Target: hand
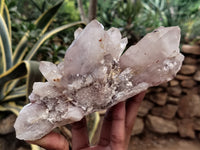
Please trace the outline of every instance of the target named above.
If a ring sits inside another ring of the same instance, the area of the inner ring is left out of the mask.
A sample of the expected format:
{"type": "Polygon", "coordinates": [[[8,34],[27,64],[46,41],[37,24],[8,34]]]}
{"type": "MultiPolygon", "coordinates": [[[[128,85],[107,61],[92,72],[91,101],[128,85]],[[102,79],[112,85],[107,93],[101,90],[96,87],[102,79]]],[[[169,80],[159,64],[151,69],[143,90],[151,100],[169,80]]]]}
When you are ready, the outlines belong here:
{"type": "MultiPolygon", "coordinates": [[[[72,149],[75,150],[126,150],[128,147],[129,142],[132,130],[137,114],[138,109],[142,100],[143,100],[145,93],[146,92],[143,92],[139,94],[130,99],[125,102],[121,102],[109,109],[106,114],[104,118],[104,121],[102,127],[99,143],[95,146],[91,146],[90,147],[88,138],[87,127],[85,118],[84,118],[80,121],[72,124],[72,149]]],[[[67,140],[61,135],[60,134],[51,132],[51,133],[40,139],[39,140],[30,142],[30,143],[39,145],[40,146],[48,150],[69,150],[69,146],[67,140]]]]}

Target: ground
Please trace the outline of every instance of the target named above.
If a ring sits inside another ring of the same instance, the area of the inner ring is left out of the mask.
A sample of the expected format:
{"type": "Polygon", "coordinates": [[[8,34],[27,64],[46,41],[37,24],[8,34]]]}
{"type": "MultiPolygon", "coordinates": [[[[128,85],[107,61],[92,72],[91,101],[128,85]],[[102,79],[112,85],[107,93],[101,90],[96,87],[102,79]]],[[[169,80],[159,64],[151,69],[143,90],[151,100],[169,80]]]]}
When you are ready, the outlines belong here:
{"type": "Polygon", "coordinates": [[[128,150],[200,150],[200,140],[196,140],[186,139],[181,138],[177,135],[157,135],[150,133],[148,133],[148,134],[137,137],[132,137],[131,140],[128,150]]]}

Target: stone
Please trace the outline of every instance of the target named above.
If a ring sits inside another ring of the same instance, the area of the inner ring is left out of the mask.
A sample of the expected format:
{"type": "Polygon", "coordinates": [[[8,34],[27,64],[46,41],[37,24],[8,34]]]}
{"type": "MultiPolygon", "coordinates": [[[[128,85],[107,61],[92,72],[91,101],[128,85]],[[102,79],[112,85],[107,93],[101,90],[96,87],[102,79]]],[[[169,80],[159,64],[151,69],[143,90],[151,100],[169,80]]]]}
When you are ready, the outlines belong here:
{"type": "Polygon", "coordinates": [[[194,78],[195,81],[199,81],[200,83],[200,70],[198,70],[195,74],[193,78],[194,78]]]}
{"type": "Polygon", "coordinates": [[[133,128],[131,136],[132,135],[138,135],[142,133],[144,129],[144,123],[142,118],[137,117],[133,128]]]}
{"type": "Polygon", "coordinates": [[[191,118],[197,116],[195,117],[200,117],[200,96],[196,94],[188,94],[190,95],[183,96],[180,100],[178,106],[178,113],[181,118],[191,118]]]}
{"type": "Polygon", "coordinates": [[[188,80],[184,80],[181,82],[181,86],[185,88],[191,88],[195,86],[196,84],[196,82],[194,80],[190,79],[188,80]]]}
{"type": "Polygon", "coordinates": [[[5,118],[1,120],[0,121],[0,134],[5,135],[6,134],[10,134],[8,133],[14,132],[14,127],[13,126],[16,119],[16,115],[12,114],[10,115],[5,118]]]}
{"type": "Polygon", "coordinates": [[[2,150],[6,150],[7,146],[7,143],[5,139],[1,138],[0,139],[0,149],[2,150]]]}
{"type": "Polygon", "coordinates": [[[168,83],[170,83],[170,86],[178,86],[179,85],[179,81],[178,81],[174,79],[175,80],[172,80],[168,83]]]}
{"type": "Polygon", "coordinates": [[[186,137],[190,138],[195,139],[195,132],[193,128],[193,120],[191,119],[181,119],[183,120],[179,120],[178,123],[178,130],[181,137],[186,138],[186,137]]]}
{"type": "Polygon", "coordinates": [[[146,100],[142,101],[142,102],[139,108],[138,112],[138,116],[143,117],[147,115],[150,109],[151,110],[153,108],[154,104],[151,102],[147,100],[146,100]]]}
{"type": "Polygon", "coordinates": [[[179,97],[181,95],[182,91],[182,89],[178,86],[173,86],[175,87],[170,87],[167,89],[168,93],[170,96],[179,97]]]}
{"type": "Polygon", "coordinates": [[[160,83],[159,87],[167,88],[168,86],[168,82],[165,82],[161,84],[160,83]]]}
{"type": "Polygon", "coordinates": [[[179,100],[179,98],[175,97],[168,96],[167,101],[169,103],[174,104],[178,104],[179,100]]]}
{"type": "Polygon", "coordinates": [[[191,77],[189,76],[182,75],[178,74],[175,78],[178,80],[184,80],[191,79],[191,77]]]}
{"type": "Polygon", "coordinates": [[[200,55],[200,46],[198,45],[188,45],[184,44],[183,46],[182,44],[182,52],[185,52],[183,53],[189,54],[200,55]]]}
{"type": "Polygon", "coordinates": [[[189,65],[196,65],[197,63],[197,59],[190,57],[185,57],[184,62],[182,63],[189,65]]]}
{"type": "Polygon", "coordinates": [[[153,115],[163,117],[167,119],[172,119],[175,115],[177,111],[178,107],[178,106],[170,104],[168,104],[162,107],[154,107],[151,112],[153,115]]]}
{"type": "Polygon", "coordinates": [[[182,94],[184,95],[197,94],[198,96],[199,91],[199,87],[196,87],[196,86],[192,88],[182,88],[182,94]]]}
{"type": "Polygon", "coordinates": [[[200,131],[200,118],[195,118],[194,121],[194,129],[198,131],[200,131]]]}
{"type": "Polygon", "coordinates": [[[195,73],[197,68],[195,67],[197,66],[189,65],[184,65],[180,68],[182,69],[178,72],[181,74],[186,75],[191,75],[195,73]]]}
{"type": "Polygon", "coordinates": [[[83,29],[78,29],[75,33],[75,39],[66,52],[64,60],[57,65],[50,62],[41,62],[39,68],[44,77],[47,79],[47,82],[38,82],[34,83],[32,92],[29,97],[30,101],[21,111],[15,123],[16,134],[17,138],[25,140],[35,140],[40,138],[52,131],[54,128],[81,120],[85,116],[94,112],[109,108],[120,102],[125,100],[143,91],[152,86],[156,86],[162,83],[172,80],[180,69],[184,58],[179,49],[180,37],[180,27],[160,27],[142,38],[137,44],[128,48],[124,54],[123,52],[127,43],[127,38],[123,38],[118,28],[112,28],[106,31],[105,32],[103,25],[94,19],[83,29]]]}
{"type": "Polygon", "coordinates": [[[146,126],[152,131],[156,133],[164,134],[169,133],[177,133],[178,131],[178,129],[176,123],[170,120],[164,119],[160,117],[149,115],[148,114],[146,121],[146,126]]]}
{"type": "Polygon", "coordinates": [[[16,139],[15,136],[14,132],[6,135],[1,135],[0,140],[0,150],[16,150],[17,147],[19,143],[19,140],[16,139]]]}
{"type": "Polygon", "coordinates": [[[167,93],[165,92],[161,92],[159,93],[151,94],[150,96],[150,100],[157,104],[161,106],[165,105],[165,104],[167,100],[167,93]]]}

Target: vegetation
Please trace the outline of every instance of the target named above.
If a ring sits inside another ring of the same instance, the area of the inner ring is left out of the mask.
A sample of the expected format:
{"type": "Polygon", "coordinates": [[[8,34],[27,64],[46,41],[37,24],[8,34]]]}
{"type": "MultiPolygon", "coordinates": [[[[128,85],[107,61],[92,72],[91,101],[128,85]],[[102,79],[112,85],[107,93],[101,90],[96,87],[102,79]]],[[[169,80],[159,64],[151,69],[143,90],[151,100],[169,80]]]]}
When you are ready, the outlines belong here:
{"type": "MultiPolygon", "coordinates": [[[[200,31],[198,27],[200,26],[200,1],[192,0],[187,1],[181,0],[104,0],[100,1],[94,0],[76,0],[78,1],[70,0],[42,0],[38,1],[34,0],[0,0],[0,112],[10,111],[17,115],[24,104],[25,105],[28,101],[28,96],[31,91],[33,82],[38,81],[42,81],[43,79],[38,69],[38,61],[43,60],[47,60],[56,63],[63,60],[66,49],[73,40],[73,32],[78,25],[87,23],[96,17],[105,27],[106,29],[112,26],[120,28],[123,35],[128,37],[129,43],[131,45],[135,43],[147,33],[160,26],[172,26],[179,25],[182,30],[182,42],[187,42],[200,43],[200,31]]],[[[94,123],[90,125],[91,135],[90,140],[92,140],[99,117],[97,113],[96,115],[91,117],[94,123]],[[92,128],[93,124],[95,124],[95,128],[92,128]]],[[[0,118],[3,113],[0,113],[0,118]]]]}
{"type": "Polygon", "coordinates": [[[122,0],[118,0],[110,1],[112,0],[107,0],[102,3],[102,1],[99,1],[98,6],[99,10],[98,11],[98,19],[108,28],[112,26],[119,27],[122,31],[123,35],[128,37],[131,44],[136,42],[147,33],[160,26],[175,26],[177,25],[181,27],[182,31],[182,41],[185,42],[192,41],[196,39],[199,34],[200,30],[196,27],[200,25],[200,1],[192,0],[187,1],[181,0],[122,0]]]}

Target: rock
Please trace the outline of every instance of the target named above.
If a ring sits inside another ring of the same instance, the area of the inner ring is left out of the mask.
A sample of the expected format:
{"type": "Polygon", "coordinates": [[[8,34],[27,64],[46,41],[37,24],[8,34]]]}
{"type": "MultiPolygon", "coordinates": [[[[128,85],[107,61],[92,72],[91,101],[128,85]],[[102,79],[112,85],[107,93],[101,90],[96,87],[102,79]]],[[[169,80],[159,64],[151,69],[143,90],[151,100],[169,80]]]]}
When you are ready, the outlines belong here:
{"type": "Polygon", "coordinates": [[[184,138],[188,137],[194,139],[195,137],[195,133],[193,127],[193,123],[192,119],[181,119],[183,120],[179,120],[178,123],[178,129],[180,136],[184,138]]]}
{"type": "Polygon", "coordinates": [[[195,67],[197,66],[189,65],[184,65],[180,68],[182,69],[178,72],[181,74],[186,75],[191,75],[195,73],[197,68],[195,67]]]}
{"type": "Polygon", "coordinates": [[[167,93],[165,92],[159,92],[161,93],[157,93],[150,95],[150,100],[157,104],[161,106],[165,105],[165,104],[167,100],[167,93]]]}
{"type": "Polygon", "coordinates": [[[200,70],[198,70],[195,74],[193,78],[194,78],[195,81],[200,81],[200,70]]]}
{"type": "Polygon", "coordinates": [[[17,146],[17,144],[20,144],[16,142],[18,141],[17,140],[15,136],[14,132],[6,135],[1,135],[0,140],[0,150],[16,150],[17,146]]]}
{"type": "Polygon", "coordinates": [[[7,146],[7,143],[5,139],[1,138],[0,139],[0,150],[6,150],[7,146]]]}
{"type": "Polygon", "coordinates": [[[179,100],[178,109],[178,113],[181,118],[187,118],[196,117],[194,116],[200,117],[200,99],[199,95],[195,94],[189,94],[191,95],[187,95],[181,98],[180,102],[179,100]]]}
{"type": "Polygon", "coordinates": [[[159,93],[164,91],[164,88],[162,87],[160,87],[160,84],[158,87],[154,87],[150,88],[148,92],[147,91],[147,95],[149,93],[159,93]]]}
{"type": "Polygon", "coordinates": [[[182,75],[178,74],[175,78],[178,80],[184,80],[191,79],[191,77],[189,76],[182,75]]]}
{"type": "Polygon", "coordinates": [[[193,80],[189,79],[190,80],[184,80],[181,82],[181,86],[185,88],[191,88],[195,86],[196,84],[197,83],[193,80]]]}
{"type": "Polygon", "coordinates": [[[195,118],[194,121],[194,129],[198,131],[200,131],[200,118],[195,118]]]}
{"type": "Polygon", "coordinates": [[[137,116],[132,132],[131,136],[132,135],[137,135],[142,133],[144,128],[144,123],[142,118],[138,118],[137,116]]]}
{"type": "Polygon", "coordinates": [[[161,27],[143,37],[137,44],[127,49],[125,53],[123,53],[127,43],[127,38],[123,38],[118,28],[112,28],[106,31],[105,31],[103,27],[97,20],[93,20],[83,29],[78,29],[75,33],[75,39],[66,52],[64,61],[56,65],[50,62],[41,62],[39,68],[44,77],[47,79],[47,82],[38,82],[34,83],[32,92],[29,97],[30,103],[23,108],[16,121],[15,126],[17,138],[27,140],[35,140],[44,136],[56,127],[75,122],[80,120],[85,116],[94,112],[106,109],[143,91],[150,87],[169,81],[175,77],[176,73],[180,70],[184,57],[180,52],[179,48],[180,38],[180,27],[161,27]]]}
{"type": "Polygon", "coordinates": [[[171,133],[177,133],[178,131],[178,127],[177,129],[176,123],[170,120],[167,120],[160,117],[149,115],[148,114],[146,121],[146,125],[151,131],[162,134],[171,133]]]}
{"type": "Polygon", "coordinates": [[[160,116],[168,119],[172,119],[175,115],[177,111],[178,107],[179,106],[168,104],[162,107],[154,107],[151,112],[152,114],[156,116],[160,116]]]}
{"type": "Polygon", "coordinates": [[[168,93],[170,96],[179,97],[181,95],[182,91],[182,89],[178,86],[174,86],[176,87],[170,87],[167,89],[168,93]]]}
{"type": "Polygon", "coordinates": [[[182,52],[187,53],[185,54],[189,54],[200,55],[200,46],[196,45],[188,45],[184,44],[183,46],[182,44],[182,52]]]}
{"type": "Polygon", "coordinates": [[[184,95],[197,94],[198,96],[199,91],[199,87],[196,87],[192,88],[182,88],[182,94],[184,95]]]}
{"type": "Polygon", "coordinates": [[[138,112],[138,116],[143,117],[147,115],[149,111],[150,110],[151,110],[154,105],[152,102],[146,100],[142,101],[142,102],[139,108],[138,112]]]}
{"type": "Polygon", "coordinates": [[[178,104],[179,100],[179,98],[175,97],[168,96],[167,101],[169,103],[174,104],[178,104]]]}
{"type": "Polygon", "coordinates": [[[184,62],[184,64],[191,65],[196,65],[197,63],[197,59],[190,57],[185,57],[184,62]]]}
{"type": "Polygon", "coordinates": [[[179,82],[178,81],[174,79],[175,80],[172,80],[168,83],[170,83],[170,86],[178,86],[179,84],[179,82]]]}
{"type": "Polygon", "coordinates": [[[161,84],[160,83],[159,87],[163,87],[164,88],[168,87],[168,82],[166,82],[161,84]]]}
{"type": "Polygon", "coordinates": [[[12,114],[10,115],[5,118],[1,120],[0,121],[0,134],[4,134],[2,135],[8,134],[12,132],[14,132],[14,127],[13,126],[16,119],[16,115],[12,114]]]}

